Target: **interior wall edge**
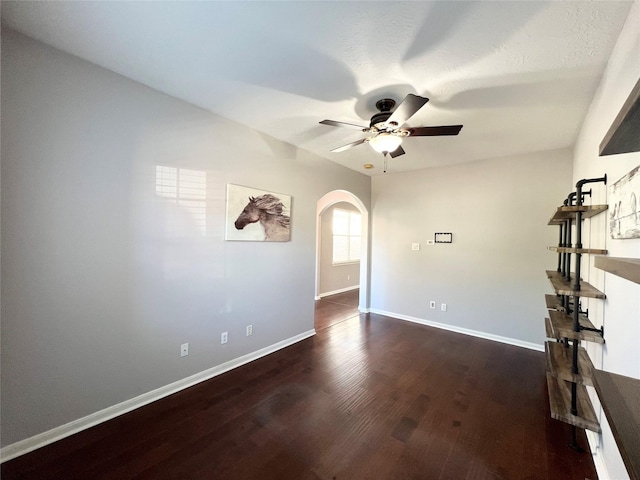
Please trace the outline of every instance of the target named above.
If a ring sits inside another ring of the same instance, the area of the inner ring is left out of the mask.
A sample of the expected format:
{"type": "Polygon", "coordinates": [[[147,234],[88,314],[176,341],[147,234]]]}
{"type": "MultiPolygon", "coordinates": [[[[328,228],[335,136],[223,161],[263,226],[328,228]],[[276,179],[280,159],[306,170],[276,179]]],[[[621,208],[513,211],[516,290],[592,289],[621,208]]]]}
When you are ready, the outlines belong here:
{"type": "Polygon", "coordinates": [[[159,388],[78,419],[68,423],[6,446],[0,450],[0,464],[43,447],[127,413],[212,378],[249,363],[253,361],[316,335],[316,330],[312,329],[258,350],[223,363],[159,388]]]}
{"type": "Polygon", "coordinates": [[[376,309],[370,309],[371,313],[387,316],[402,320],[429,326],[440,329],[462,334],[484,339],[541,352],[545,351],[544,345],[534,343],[521,340],[469,329],[453,325],[445,324],[424,319],[376,309]]]}
{"type": "Polygon", "coordinates": [[[600,443],[599,440],[599,435],[595,433],[588,430],[585,430],[587,440],[589,445],[590,451],[596,470],[598,474],[599,478],[607,479],[612,478],[609,473],[605,462],[603,456],[599,452],[600,443]]]}
{"type": "Polygon", "coordinates": [[[355,285],[322,293],[321,294],[320,292],[316,298],[318,300],[325,297],[337,294],[355,290],[360,288],[359,285],[355,285]]]}

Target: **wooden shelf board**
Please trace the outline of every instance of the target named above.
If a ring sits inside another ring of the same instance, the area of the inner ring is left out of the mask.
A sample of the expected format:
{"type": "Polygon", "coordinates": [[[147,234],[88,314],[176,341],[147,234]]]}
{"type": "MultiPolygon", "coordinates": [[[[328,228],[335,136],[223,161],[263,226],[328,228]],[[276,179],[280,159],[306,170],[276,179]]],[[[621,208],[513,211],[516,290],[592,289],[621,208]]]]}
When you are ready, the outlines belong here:
{"type": "Polygon", "coordinates": [[[571,206],[559,206],[556,211],[549,221],[548,225],[559,225],[563,223],[563,221],[568,219],[573,220],[575,219],[575,214],[579,211],[583,213],[583,218],[589,218],[608,210],[608,205],[593,205],[571,206]]]}
{"type": "MultiPolygon", "coordinates": [[[[581,340],[602,344],[606,342],[600,333],[586,330],[578,332],[573,331],[573,320],[572,316],[560,311],[553,310],[549,310],[550,322],[554,335],[555,336],[550,338],[565,338],[581,340]]],[[[579,322],[581,326],[589,328],[595,328],[591,321],[585,315],[580,315],[579,322]]]]}
{"type": "Polygon", "coordinates": [[[580,248],[580,249],[572,247],[565,247],[549,246],[548,249],[555,252],[562,253],[570,253],[593,254],[599,254],[603,255],[608,253],[607,249],[602,249],[580,248]]]}
{"type": "Polygon", "coordinates": [[[555,336],[551,322],[549,318],[545,318],[545,329],[546,337],[551,339],[552,338],[558,339],[559,338],[555,336]]]}
{"type": "Polygon", "coordinates": [[[640,284],[640,258],[603,257],[597,256],[596,255],[594,263],[595,267],[634,282],[640,284]]]}
{"type": "Polygon", "coordinates": [[[640,380],[599,370],[594,370],[594,381],[596,390],[629,475],[632,480],[640,480],[640,400],[640,380]]]}
{"type": "Polygon", "coordinates": [[[560,421],[599,433],[601,432],[600,426],[584,385],[577,385],[577,403],[578,415],[571,414],[571,383],[555,377],[547,372],[547,379],[548,393],[551,413],[551,417],[560,421]]]}
{"type": "Polygon", "coordinates": [[[624,104],[607,132],[600,145],[599,152],[600,156],[610,155],[640,151],[640,136],[638,136],[638,130],[640,127],[640,80],[638,80],[624,104]]]}
{"type": "MultiPolygon", "coordinates": [[[[574,290],[573,279],[569,283],[563,278],[561,273],[554,270],[547,270],[546,273],[553,287],[557,294],[562,295],[576,296],[583,297],[605,299],[606,295],[588,283],[583,281],[580,282],[581,286],[580,290],[574,290]]],[[[574,278],[573,272],[571,275],[572,279],[574,278]]]]}
{"type": "Polygon", "coordinates": [[[572,373],[572,354],[573,346],[565,346],[565,344],[554,342],[545,342],[545,348],[548,371],[555,377],[571,382],[593,386],[593,365],[585,349],[578,346],[578,367],[579,373],[572,373]]]}
{"type": "Polygon", "coordinates": [[[564,311],[564,308],[562,304],[561,300],[557,295],[549,294],[545,294],[545,301],[547,309],[554,310],[564,311]]]}

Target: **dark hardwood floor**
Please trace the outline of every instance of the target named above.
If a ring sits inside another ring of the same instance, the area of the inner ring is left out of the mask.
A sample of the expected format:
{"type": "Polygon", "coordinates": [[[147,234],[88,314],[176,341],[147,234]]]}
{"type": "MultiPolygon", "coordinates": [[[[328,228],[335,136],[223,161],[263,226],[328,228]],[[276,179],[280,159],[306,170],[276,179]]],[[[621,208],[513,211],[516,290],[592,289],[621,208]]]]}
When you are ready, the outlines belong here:
{"type": "Polygon", "coordinates": [[[325,297],[315,301],[315,327],[316,331],[323,329],[341,322],[349,318],[359,315],[358,304],[359,306],[359,289],[349,291],[325,297]]]}
{"type": "MultiPolygon", "coordinates": [[[[2,465],[2,479],[254,479],[258,480],[465,479],[596,480],[592,456],[569,449],[570,427],[550,418],[547,401],[544,354],[537,352],[371,314],[361,314],[320,330],[317,335],[249,364],[2,465]]],[[[586,448],[586,438],[581,430],[578,441],[586,448]]]]}

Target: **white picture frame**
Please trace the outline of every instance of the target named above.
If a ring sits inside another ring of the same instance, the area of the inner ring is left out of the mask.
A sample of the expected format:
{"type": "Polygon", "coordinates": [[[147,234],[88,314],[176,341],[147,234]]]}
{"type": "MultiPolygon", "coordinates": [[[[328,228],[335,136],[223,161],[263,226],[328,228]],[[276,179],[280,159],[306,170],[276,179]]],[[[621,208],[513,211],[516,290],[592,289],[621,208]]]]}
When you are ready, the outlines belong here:
{"type": "Polygon", "coordinates": [[[291,196],[287,195],[234,184],[227,184],[226,209],[226,225],[225,240],[232,241],[252,241],[285,242],[290,241],[291,235],[291,196]]]}
{"type": "Polygon", "coordinates": [[[640,238],[640,164],[609,187],[609,202],[610,234],[612,239],[627,239],[640,238]]]}

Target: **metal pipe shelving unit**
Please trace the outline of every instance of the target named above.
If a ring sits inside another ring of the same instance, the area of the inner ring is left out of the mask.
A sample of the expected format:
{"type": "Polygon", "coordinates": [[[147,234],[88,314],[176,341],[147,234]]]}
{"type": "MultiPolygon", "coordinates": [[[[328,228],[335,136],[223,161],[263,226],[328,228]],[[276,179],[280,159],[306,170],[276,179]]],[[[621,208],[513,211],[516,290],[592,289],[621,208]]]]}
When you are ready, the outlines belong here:
{"type": "Polygon", "coordinates": [[[592,217],[607,210],[608,205],[585,205],[584,200],[592,194],[592,190],[584,191],[584,185],[594,183],[606,183],[606,175],[600,178],[584,179],[576,183],[576,191],[570,193],[548,222],[559,227],[558,246],[548,247],[558,254],[557,269],[546,272],[555,292],[555,299],[547,294],[546,301],[550,316],[545,321],[547,336],[555,341],[545,342],[548,371],[547,378],[551,416],[556,419],[572,425],[571,447],[580,451],[577,441],[577,428],[587,429],[600,433],[600,425],[584,385],[593,386],[593,366],[586,350],[579,345],[581,341],[604,343],[604,329],[595,327],[588,317],[588,311],[582,311],[581,298],[606,298],[605,294],[581,279],[581,263],[583,254],[606,254],[607,250],[583,248],[582,225],[584,219],[592,217]],[[572,259],[574,268],[571,272],[572,259]]]}

